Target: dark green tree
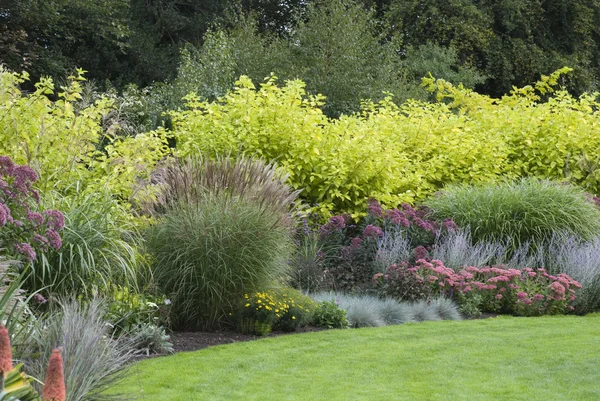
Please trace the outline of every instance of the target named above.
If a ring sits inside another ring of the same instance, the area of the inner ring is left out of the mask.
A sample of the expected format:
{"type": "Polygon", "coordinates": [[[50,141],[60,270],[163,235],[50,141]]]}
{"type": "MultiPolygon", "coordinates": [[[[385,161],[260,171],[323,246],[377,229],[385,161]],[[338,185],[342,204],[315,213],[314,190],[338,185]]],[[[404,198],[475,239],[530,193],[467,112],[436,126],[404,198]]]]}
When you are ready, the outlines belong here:
{"type": "Polygon", "coordinates": [[[127,21],[128,0],[105,0],[100,2],[92,0],[57,0],[53,1],[31,0],[4,0],[0,6],[0,51],[0,62],[15,70],[28,69],[34,80],[41,75],[50,75],[62,77],[72,71],[76,67],[81,67],[89,71],[90,76],[100,79],[112,77],[121,67],[126,49],[129,32],[127,21]]]}

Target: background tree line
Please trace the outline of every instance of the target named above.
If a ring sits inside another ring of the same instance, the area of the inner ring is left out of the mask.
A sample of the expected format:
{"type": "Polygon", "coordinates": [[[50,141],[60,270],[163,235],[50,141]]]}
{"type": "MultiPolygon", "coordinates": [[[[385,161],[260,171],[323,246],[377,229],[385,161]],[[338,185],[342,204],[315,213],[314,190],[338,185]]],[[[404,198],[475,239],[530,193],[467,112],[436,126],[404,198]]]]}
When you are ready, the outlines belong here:
{"type": "Polygon", "coordinates": [[[1,0],[0,5],[0,62],[12,70],[28,70],[35,82],[39,76],[65,77],[77,66],[88,71],[87,77],[104,89],[110,86],[122,91],[129,83],[144,88],[151,85],[161,107],[179,105],[181,96],[192,90],[208,100],[224,94],[242,73],[260,82],[272,72],[281,79],[299,78],[305,81],[310,92],[327,95],[325,112],[332,117],[359,110],[361,99],[382,97],[385,90],[400,100],[426,96],[419,88],[420,78],[428,73],[475,89],[484,94],[499,96],[510,91],[513,85],[522,86],[565,65],[573,67],[575,72],[564,83],[573,94],[595,90],[600,74],[600,2],[592,0],[205,0],[1,0]]]}

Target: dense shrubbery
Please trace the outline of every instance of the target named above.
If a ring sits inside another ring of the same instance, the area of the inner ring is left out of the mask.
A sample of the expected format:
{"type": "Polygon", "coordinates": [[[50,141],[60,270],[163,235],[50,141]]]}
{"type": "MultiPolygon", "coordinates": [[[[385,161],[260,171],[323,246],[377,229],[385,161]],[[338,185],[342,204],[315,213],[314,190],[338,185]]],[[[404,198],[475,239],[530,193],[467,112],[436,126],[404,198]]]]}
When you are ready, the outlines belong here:
{"type": "Polygon", "coordinates": [[[596,101],[589,95],[576,100],[564,93],[548,94],[560,74],[544,77],[535,88],[549,100],[542,104],[532,88],[517,89],[496,101],[430,78],[424,81],[440,100],[434,104],[412,101],[398,107],[389,98],[379,103],[364,102],[362,113],[329,120],[321,111],[322,97],[306,97],[300,80],[278,88],[273,77],[256,90],[247,78],[240,79],[237,89],[212,104],[189,97],[190,110],[173,112],[175,158],[167,158],[166,130],[124,138],[110,115],[111,101],[101,96],[91,103],[81,100],[80,75],[55,95],[50,81],[44,79],[33,94],[22,94],[17,86],[26,76],[0,71],[0,265],[4,290],[0,299],[1,317],[19,342],[15,348],[34,370],[47,364],[39,357],[58,344],[65,344],[65,366],[74,399],[92,399],[117,378],[125,361],[137,350],[168,353],[172,350],[163,325],[212,329],[235,326],[241,332],[263,334],[272,330],[293,331],[308,323],[324,327],[365,327],[416,321],[460,318],[457,303],[465,315],[476,315],[483,311],[527,316],[592,311],[600,308],[599,210],[579,188],[538,179],[567,179],[597,194],[596,166],[598,155],[596,101]],[[430,208],[412,206],[405,202],[420,201],[443,187],[447,191],[426,203],[430,208]],[[291,284],[306,292],[338,291],[318,294],[319,304],[286,287],[291,284]],[[297,200],[299,192],[310,204],[308,213],[297,200]],[[96,294],[106,298],[106,313],[95,298],[96,294]],[[520,176],[514,184],[497,184],[520,176]],[[57,306],[56,298],[70,300],[57,306]],[[4,264],[6,257],[19,260],[4,264]]]}
{"type": "Polygon", "coordinates": [[[306,96],[302,81],[293,81],[280,88],[272,78],[257,88],[244,76],[237,82],[235,91],[212,103],[202,102],[193,97],[188,97],[190,110],[172,113],[178,152],[182,155],[200,153],[209,156],[234,151],[258,155],[268,161],[276,160],[290,175],[290,183],[297,189],[303,189],[302,197],[321,211],[346,212],[356,215],[361,213],[370,196],[391,207],[406,201],[422,200],[447,184],[488,182],[524,176],[568,180],[593,193],[600,191],[595,166],[598,162],[599,149],[597,115],[593,112],[598,105],[591,94],[575,99],[562,90],[551,95],[551,91],[564,69],[529,87],[518,89],[500,99],[493,99],[433,78],[423,81],[438,98],[438,103],[410,101],[398,107],[388,98],[376,104],[366,102],[360,114],[333,120],[327,119],[318,107],[323,98],[306,96]],[[538,93],[551,96],[547,102],[540,102],[538,93]]]}
{"type": "Polygon", "coordinates": [[[83,79],[81,71],[70,79],[68,84],[56,91],[52,80],[43,77],[36,85],[36,91],[26,94],[20,91],[19,85],[29,79],[27,74],[12,73],[0,68],[0,155],[10,155],[18,164],[27,164],[42,176],[36,185],[42,192],[54,189],[66,194],[72,192],[79,186],[90,192],[107,186],[123,200],[128,200],[134,192],[139,180],[147,177],[155,162],[167,153],[166,143],[161,133],[143,134],[126,138],[115,138],[114,132],[117,127],[108,127],[104,132],[101,121],[111,108],[111,100],[103,97],[93,104],[82,107],[77,103],[81,96],[82,88],[80,83],[83,79]],[[52,96],[58,100],[52,101],[52,96]]]}

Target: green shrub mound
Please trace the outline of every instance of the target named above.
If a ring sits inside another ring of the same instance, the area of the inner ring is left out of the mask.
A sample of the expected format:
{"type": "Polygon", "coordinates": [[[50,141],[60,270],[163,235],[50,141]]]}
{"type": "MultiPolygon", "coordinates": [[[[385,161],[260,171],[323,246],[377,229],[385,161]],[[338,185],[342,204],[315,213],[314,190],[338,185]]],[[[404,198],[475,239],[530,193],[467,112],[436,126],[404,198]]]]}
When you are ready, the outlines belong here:
{"type": "Polygon", "coordinates": [[[159,222],[148,231],[148,248],[154,259],[154,276],[160,289],[171,298],[174,325],[210,329],[217,328],[245,294],[268,288],[288,273],[287,261],[291,256],[292,243],[289,231],[284,225],[279,224],[280,217],[265,210],[255,203],[245,201],[239,198],[223,196],[208,196],[194,204],[181,204],[169,210],[159,222]]]}
{"type": "Polygon", "coordinates": [[[440,194],[426,201],[426,205],[431,208],[432,217],[438,219],[451,218],[459,227],[469,227],[473,242],[486,241],[499,241],[508,243],[513,248],[527,243],[534,245],[550,239],[554,233],[565,233],[587,240],[593,238],[600,230],[600,211],[582,190],[572,185],[555,183],[550,181],[527,178],[515,182],[475,186],[471,185],[450,185],[440,194]]]}

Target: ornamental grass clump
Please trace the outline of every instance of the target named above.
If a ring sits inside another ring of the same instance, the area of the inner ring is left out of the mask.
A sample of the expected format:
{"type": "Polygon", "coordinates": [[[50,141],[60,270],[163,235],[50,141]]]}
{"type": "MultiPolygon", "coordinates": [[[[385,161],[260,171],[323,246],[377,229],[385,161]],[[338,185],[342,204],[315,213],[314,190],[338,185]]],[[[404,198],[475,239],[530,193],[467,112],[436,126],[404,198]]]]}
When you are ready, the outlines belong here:
{"type": "Polygon", "coordinates": [[[287,217],[290,207],[298,197],[300,191],[295,191],[286,183],[288,175],[279,170],[275,163],[268,164],[258,159],[241,155],[236,159],[228,155],[214,160],[199,156],[170,160],[165,163],[155,171],[153,179],[157,189],[156,198],[146,206],[148,211],[154,214],[159,214],[180,203],[194,204],[200,201],[208,194],[218,196],[222,194],[231,197],[238,197],[257,204],[271,213],[277,213],[283,217],[287,217]]]}
{"type": "Polygon", "coordinates": [[[148,232],[148,250],[152,256],[154,265],[153,273],[160,290],[172,300],[171,313],[175,326],[214,329],[223,325],[229,313],[233,312],[239,299],[245,294],[256,292],[270,287],[287,277],[289,269],[287,262],[291,257],[293,246],[290,229],[281,223],[280,217],[257,204],[238,197],[217,194],[204,197],[193,204],[182,203],[172,207],[148,232]]]}
{"type": "Polygon", "coordinates": [[[32,274],[26,279],[25,287],[32,291],[43,289],[44,295],[51,294],[62,297],[81,296],[87,299],[91,298],[96,291],[105,294],[110,292],[112,283],[120,283],[129,287],[139,289],[144,285],[142,278],[149,276],[147,263],[142,252],[142,238],[137,227],[132,221],[126,208],[122,206],[108,190],[104,188],[93,193],[77,192],[67,197],[56,193],[46,193],[43,197],[43,202],[63,211],[65,224],[62,234],[63,246],[59,249],[50,248],[33,263],[32,274]]]}
{"type": "Polygon", "coordinates": [[[527,243],[532,245],[531,250],[535,250],[537,245],[551,238],[553,234],[559,232],[571,235],[587,240],[592,239],[600,230],[600,211],[584,191],[572,185],[552,182],[533,178],[525,178],[515,182],[474,186],[470,185],[453,185],[448,187],[438,195],[424,202],[431,210],[431,217],[437,219],[451,218],[459,227],[469,228],[474,243],[482,241],[497,241],[510,244],[513,250],[527,243]]]}

